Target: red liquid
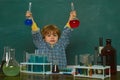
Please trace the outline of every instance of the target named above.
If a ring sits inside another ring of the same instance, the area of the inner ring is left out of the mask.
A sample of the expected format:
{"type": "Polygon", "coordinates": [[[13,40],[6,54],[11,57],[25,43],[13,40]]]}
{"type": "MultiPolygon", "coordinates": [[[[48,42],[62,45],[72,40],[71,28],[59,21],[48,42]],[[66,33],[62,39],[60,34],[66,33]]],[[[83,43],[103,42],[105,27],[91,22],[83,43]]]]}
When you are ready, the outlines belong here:
{"type": "Polygon", "coordinates": [[[76,28],[80,25],[80,21],[76,19],[75,20],[71,20],[69,23],[71,28],[76,28]]]}

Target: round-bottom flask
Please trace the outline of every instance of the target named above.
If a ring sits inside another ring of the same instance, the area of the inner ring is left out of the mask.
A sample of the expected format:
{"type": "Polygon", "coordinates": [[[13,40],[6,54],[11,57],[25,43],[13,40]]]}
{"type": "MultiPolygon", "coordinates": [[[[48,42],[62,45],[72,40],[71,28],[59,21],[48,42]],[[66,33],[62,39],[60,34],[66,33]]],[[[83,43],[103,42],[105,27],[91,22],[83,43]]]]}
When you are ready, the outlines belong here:
{"type": "Polygon", "coordinates": [[[76,18],[72,20],[71,19],[69,23],[71,27],[72,28],[76,28],[80,25],[80,21],[76,18]]]}
{"type": "Polygon", "coordinates": [[[9,59],[3,66],[3,73],[7,76],[15,76],[19,74],[20,68],[18,63],[15,58],[15,49],[10,49],[10,53],[8,54],[10,54],[9,59]]]}
{"type": "Polygon", "coordinates": [[[29,18],[25,20],[25,25],[30,26],[32,25],[32,19],[29,19],[29,18]]]}

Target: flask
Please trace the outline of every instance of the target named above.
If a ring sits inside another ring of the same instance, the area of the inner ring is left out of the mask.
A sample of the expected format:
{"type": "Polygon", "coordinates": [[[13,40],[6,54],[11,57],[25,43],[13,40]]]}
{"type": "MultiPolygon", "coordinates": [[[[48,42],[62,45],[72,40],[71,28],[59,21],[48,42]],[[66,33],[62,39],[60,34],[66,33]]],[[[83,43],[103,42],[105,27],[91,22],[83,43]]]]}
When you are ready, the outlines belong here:
{"type": "MultiPolygon", "coordinates": [[[[27,16],[25,21],[25,25],[30,26],[31,26],[33,22],[32,21],[31,17],[29,16],[27,16]]],[[[29,10],[27,11],[31,12],[31,7],[32,3],[30,1],[29,4],[29,10]]]]}
{"type": "MultiPolygon", "coordinates": [[[[116,70],[117,72],[116,67],[116,50],[112,47],[111,43],[111,39],[106,39],[106,46],[101,50],[102,62],[104,65],[104,61],[106,65],[109,66],[110,66],[111,74],[116,74],[116,70]],[[105,61],[104,58],[103,57],[105,57],[105,61]]],[[[107,75],[108,74],[108,70],[106,70],[107,75]]]]}
{"type": "Polygon", "coordinates": [[[76,18],[72,19],[74,20],[70,20],[70,23],[69,23],[72,28],[77,28],[78,27],[80,23],[78,19],[76,18]]]}
{"type": "Polygon", "coordinates": [[[32,19],[28,18],[26,18],[25,23],[25,25],[30,26],[32,25],[32,19]]]}
{"type": "MultiPolygon", "coordinates": [[[[80,24],[80,22],[76,16],[72,21],[71,19],[69,23],[71,27],[72,28],[77,28],[80,24]]],[[[72,11],[74,11],[74,5],[72,1],[71,6],[72,11]]]]}
{"type": "Polygon", "coordinates": [[[15,58],[15,49],[10,49],[8,59],[5,64],[4,63],[2,70],[3,68],[3,73],[7,76],[15,76],[19,74],[20,68],[18,63],[15,58]]]}
{"type": "Polygon", "coordinates": [[[6,45],[4,48],[4,51],[1,64],[0,70],[3,74],[3,69],[2,71],[3,66],[6,62],[7,61],[8,61],[9,49],[8,45],[7,47],[6,45]]]}

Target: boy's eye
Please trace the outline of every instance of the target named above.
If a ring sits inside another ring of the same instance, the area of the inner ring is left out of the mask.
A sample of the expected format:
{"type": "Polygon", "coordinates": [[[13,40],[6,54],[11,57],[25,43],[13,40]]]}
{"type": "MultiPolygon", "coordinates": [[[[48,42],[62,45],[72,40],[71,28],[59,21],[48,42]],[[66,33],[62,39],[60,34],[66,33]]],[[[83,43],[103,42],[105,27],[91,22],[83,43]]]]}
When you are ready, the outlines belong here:
{"type": "Polygon", "coordinates": [[[50,37],[52,35],[49,34],[46,36],[50,37]]]}
{"type": "Polygon", "coordinates": [[[57,36],[57,34],[52,35],[55,36],[57,36]]]}
{"type": "Polygon", "coordinates": [[[45,36],[49,37],[52,35],[48,34],[45,36]]]}
{"type": "Polygon", "coordinates": [[[47,34],[46,36],[48,37],[55,36],[55,37],[59,35],[56,34],[47,34]]]}

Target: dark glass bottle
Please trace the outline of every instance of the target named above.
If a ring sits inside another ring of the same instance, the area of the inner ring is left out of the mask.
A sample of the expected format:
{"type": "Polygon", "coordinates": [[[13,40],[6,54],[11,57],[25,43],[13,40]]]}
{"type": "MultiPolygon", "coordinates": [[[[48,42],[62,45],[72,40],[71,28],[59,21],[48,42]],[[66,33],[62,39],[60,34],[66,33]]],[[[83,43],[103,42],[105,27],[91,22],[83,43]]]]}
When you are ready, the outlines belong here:
{"type": "MultiPolygon", "coordinates": [[[[116,74],[117,69],[116,68],[116,50],[112,47],[111,43],[111,39],[106,39],[106,46],[101,50],[102,62],[104,64],[108,66],[110,66],[111,70],[111,74],[116,74]],[[104,59],[105,59],[105,60],[104,61],[104,59]]],[[[108,70],[106,70],[106,73],[108,73],[108,70]]]]}

